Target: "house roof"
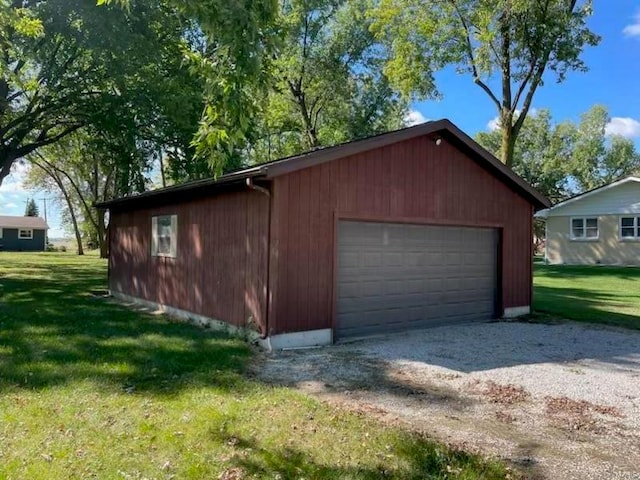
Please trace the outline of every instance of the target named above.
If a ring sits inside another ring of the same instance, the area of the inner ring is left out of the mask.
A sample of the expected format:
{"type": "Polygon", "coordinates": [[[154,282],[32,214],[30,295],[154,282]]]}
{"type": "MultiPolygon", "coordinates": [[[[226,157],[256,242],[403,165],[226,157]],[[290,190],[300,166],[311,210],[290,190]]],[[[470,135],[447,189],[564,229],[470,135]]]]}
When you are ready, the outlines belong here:
{"type": "Polygon", "coordinates": [[[299,170],[425,135],[439,135],[458,146],[532,203],[537,209],[551,206],[550,201],[447,119],[426,123],[333,146],[319,149],[265,163],[257,166],[222,175],[216,179],[212,178],[154,190],[97,204],[97,208],[108,208],[133,206],[139,202],[158,200],[200,190],[224,189],[234,185],[246,183],[247,179],[269,179],[299,170]]]}
{"type": "Polygon", "coordinates": [[[43,218],[37,217],[15,216],[0,216],[0,228],[13,228],[40,229],[45,230],[49,228],[47,224],[43,218]]]}
{"type": "Polygon", "coordinates": [[[623,185],[631,183],[640,183],[640,177],[630,176],[608,184],[582,193],[574,196],[555,205],[549,208],[538,211],[535,216],[538,218],[547,218],[551,213],[568,205],[578,202],[623,185]]]}

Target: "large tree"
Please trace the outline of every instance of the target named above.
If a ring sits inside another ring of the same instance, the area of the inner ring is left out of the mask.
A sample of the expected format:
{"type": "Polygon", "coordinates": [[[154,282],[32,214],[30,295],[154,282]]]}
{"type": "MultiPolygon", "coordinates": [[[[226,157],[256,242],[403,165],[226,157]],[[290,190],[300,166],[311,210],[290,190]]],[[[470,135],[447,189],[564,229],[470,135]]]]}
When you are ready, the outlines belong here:
{"type": "Polygon", "coordinates": [[[99,7],[93,2],[85,0],[0,0],[2,31],[0,35],[0,183],[9,174],[13,163],[42,147],[56,142],[82,127],[99,124],[117,126],[122,116],[137,101],[132,92],[144,99],[145,91],[140,85],[151,85],[150,79],[161,78],[155,68],[166,53],[167,38],[175,38],[176,28],[185,29],[176,23],[176,9],[160,1],[149,2],[141,1],[131,2],[127,10],[114,6],[99,7]]]}
{"type": "MultiPolygon", "coordinates": [[[[640,173],[640,154],[636,149],[632,140],[618,135],[608,135],[606,128],[610,121],[610,117],[605,106],[596,105],[582,115],[578,123],[568,121],[557,123],[553,121],[549,110],[543,109],[528,117],[524,122],[514,149],[513,170],[555,203],[568,197],[612,182],[629,175],[640,173]]],[[[476,136],[476,140],[495,155],[500,153],[502,135],[501,128],[488,132],[481,132],[476,136]]]]}
{"type": "Polygon", "coordinates": [[[602,186],[629,175],[640,173],[640,155],[637,151],[632,140],[618,135],[607,135],[607,126],[611,120],[606,107],[597,105],[581,116],[580,121],[575,127],[575,140],[569,173],[575,186],[574,192],[581,192],[602,186]]]}
{"type": "Polygon", "coordinates": [[[528,0],[382,0],[372,14],[375,19],[373,27],[380,39],[385,41],[391,50],[385,73],[405,95],[424,97],[438,95],[433,74],[444,67],[453,66],[460,73],[466,74],[489,98],[498,112],[502,133],[499,157],[508,167],[513,164],[516,141],[531,108],[535,93],[545,78],[554,78],[559,82],[563,81],[568,73],[575,70],[583,71],[587,68],[581,57],[584,47],[597,45],[600,38],[587,28],[587,21],[592,12],[591,1],[563,0],[532,1],[528,0]]]}
{"type": "Polygon", "coordinates": [[[29,172],[27,183],[32,188],[45,190],[54,194],[62,205],[64,213],[71,221],[78,244],[78,253],[82,254],[82,237],[86,238],[100,247],[101,256],[106,258],[108,245],[107,238],[107,220],[104,210],[95,209],[94,204],[120,196],[124,196],[146,190],[146,174],[149,170],[149,152],[139,146],[135,137],[130,136],[125,130],[121,136],[106,135],[86,129],[82,129],[49,146],[43,148],[31,155],[29,159],[33,166],[29,172]]]}
{"type": "MultiPolygon", "coordinates": [[[[514,148],[512,169],[553,202],[564,200],[569,194],[569,186],[568,177],[572,168],[572,159],[575,148],[575,126],[569,122],[557,124],[553,122],[550,110],[542,109],[527,117],[523,124],[514,148]]],[[[487,149],[496,155],[500,154],[503,133],[499,127],[491,131],[478,133],[476,140],[487,149]]]]}
{"type": "Polygon", "coordinates": [[[382,71],[384,66],[381,47],[370,32],[370,20],[365,15],[370,3],[366,0],[288,0],[282,2],[276,26],[281,35],[281,41],[271,62],[271,76],[269,86],[265,93],[264,107],[259,113],[253,135],[248,137],[248,153],[252,162],[260,162],[401,127],[406,111],[406,103],[394,92],[382,71]]]}

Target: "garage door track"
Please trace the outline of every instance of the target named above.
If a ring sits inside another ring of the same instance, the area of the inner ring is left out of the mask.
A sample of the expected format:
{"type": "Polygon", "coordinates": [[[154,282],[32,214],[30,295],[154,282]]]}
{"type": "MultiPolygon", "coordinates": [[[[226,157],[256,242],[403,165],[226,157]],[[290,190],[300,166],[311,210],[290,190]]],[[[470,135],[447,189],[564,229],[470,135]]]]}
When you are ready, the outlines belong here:
{"type": "Polygon", "coordinates": [[[265,381],[297,387],[335,404],[375,415],[387,422],[398,423],[462,448],[501,458],[517,466],[527,478],[570,479],[640,479],[640,332],[570,324],[539,324],[497,322],[430,329],[369,339],[325,348],[265,355],[257,366],[259,374],[265,381]]]}

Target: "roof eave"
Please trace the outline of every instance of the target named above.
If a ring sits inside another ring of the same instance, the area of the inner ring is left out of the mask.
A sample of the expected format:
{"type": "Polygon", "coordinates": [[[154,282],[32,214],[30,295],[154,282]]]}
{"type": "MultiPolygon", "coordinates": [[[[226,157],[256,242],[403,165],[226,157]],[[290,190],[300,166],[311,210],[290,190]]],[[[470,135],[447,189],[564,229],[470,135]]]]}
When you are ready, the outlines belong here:
{"type": "Polygon", "coordinates": [[[539,218],[548,218],[554,212],[559,209],[561,209],[570,204],[581,201],[594,195],[599,194],[610,189],[615,188],[630,182],[640,183],[640,177],[630,176],[611,183],[574,196],[546,209],[545,216],[539,218]]]}
{"type": "Polygon", "coordinates": [[[234,183],[241,184],[248,178],[257,178],[264,177],[264,168],[260,167],[239,171],[221,176],[217,179],[207,179],[154,190],[127,197],[123,197],[103,202],[94,203],[94,207],[100,209],[110,209],[116,207],[129,205],[155,199],[166,197],[184,192],[191,192],[197,190],[204,190],[209,188],[214,190],[218,187],[234,185],[234,183]]]}

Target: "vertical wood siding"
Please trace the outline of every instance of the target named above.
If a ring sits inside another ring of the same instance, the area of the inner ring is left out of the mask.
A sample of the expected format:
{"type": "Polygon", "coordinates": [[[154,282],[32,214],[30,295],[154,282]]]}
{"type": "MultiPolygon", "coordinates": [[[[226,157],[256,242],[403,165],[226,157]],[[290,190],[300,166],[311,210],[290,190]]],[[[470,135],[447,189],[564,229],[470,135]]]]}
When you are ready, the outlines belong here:
{"type": "Polygon", "coordinates": [[[109,284],[112,290],[224,321],[237,326],[250,326],[265,334],[269,200],[267,196],[255,191],[234,192],[157,208],[112,212],[110,229],[111,241],[109,284]],[[163,214],[178,214],[178,258],[151,257],[151,216],[163,214]]]}
{"type": "Polygon", "coordinates": [[[454,146],[445,141],[439,146],[427,137],[420,137],[357,155],[312,167],[275,178],[272,187],[270,297],[269,334],[332,327],[335,244],[335,226],[337,218],[363,218],[463,225],[491,226],[502,229],[502,308],[531,305],[531,236],[532,208],[531,204],[454,146]]]}

